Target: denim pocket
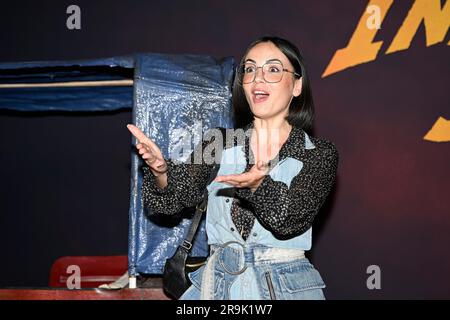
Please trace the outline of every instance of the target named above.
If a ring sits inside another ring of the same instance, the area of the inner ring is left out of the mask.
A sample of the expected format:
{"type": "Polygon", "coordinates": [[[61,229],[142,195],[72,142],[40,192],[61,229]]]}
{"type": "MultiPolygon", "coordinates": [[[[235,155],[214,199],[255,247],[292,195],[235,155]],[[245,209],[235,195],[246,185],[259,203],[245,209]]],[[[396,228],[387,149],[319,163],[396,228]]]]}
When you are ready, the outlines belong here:
{"type": "Polygon", "coordinates": [[[276,269],[276,274],[278,275],[281,288],[284,296],[285,294],[285,299],[324,299],[323,293],[321,289],[325,288],[325,284],[318,271],[314,267],[313,265],[308,262],[299,262],[276,269]]]}
{"type": "Polygon", "coordinates": [[[215,272],[214,279],[214,299],[217,300],[225,300],[225,291],[226,293],[225,286],[225,274],[222,272],[216,270],[215,272]]]}
{"type": "Polygon", "coordinates": [[[283,268],[278,271],[280,279],[280,282],[284,289],[289,292],[295,292],[307,290],[320,288],[324,288],[325,285],[319,273],[312,265],[308,264],[301,264],[297,266],[291,266],[283,268]]]}
{"type": "MultiPolygon", "coordinates": [[[[225,279],[225,275],[222,271],[215,270],[214,273],[214,295],[215,299],[224,299],[225,293],[226,292],[225,287],[225,282],[224,284],[225,279]]],[[[203,281],[208,281],[208,279],[203,279],[203,275],[205,267],[206,266],[203,266],[193,272],[189,273],[188,276],[194,286],[199,290],[201,290],[202,282],[203,281]]]]}
{"type": "Polygon", "coordinates": [[[201,283],[203,271],[205,266],[203,266],[188,274],[188,276],[194,286],[198,289],[202,288],[201,287],[201,283]]]}

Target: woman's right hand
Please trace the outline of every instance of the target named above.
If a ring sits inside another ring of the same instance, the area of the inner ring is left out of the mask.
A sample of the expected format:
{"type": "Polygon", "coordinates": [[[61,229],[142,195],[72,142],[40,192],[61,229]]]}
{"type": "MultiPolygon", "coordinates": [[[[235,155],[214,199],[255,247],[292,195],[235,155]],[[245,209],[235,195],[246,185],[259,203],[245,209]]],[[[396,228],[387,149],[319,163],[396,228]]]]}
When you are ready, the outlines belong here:
{"type": "Polygon", "coordinates": [[[128,129],[138,141],[136,147],[138,151],[142,158],[145,162],[150,168],[152,172],[155,176],[159,176],[163,174],[167,171],[167,164],[165,160],[159,147],[149,138],[137,127],[129,123],[127,126],[128,129]]]}

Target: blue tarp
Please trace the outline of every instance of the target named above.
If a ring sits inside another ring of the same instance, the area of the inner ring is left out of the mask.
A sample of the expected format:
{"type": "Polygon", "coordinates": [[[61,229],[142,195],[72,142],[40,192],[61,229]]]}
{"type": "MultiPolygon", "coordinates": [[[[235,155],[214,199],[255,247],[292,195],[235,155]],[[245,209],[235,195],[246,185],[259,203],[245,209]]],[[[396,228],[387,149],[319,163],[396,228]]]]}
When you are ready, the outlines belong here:
{"type": "MultiPolygon", "coordinates": [[[[213,127],[232,128],[231,101],[231,84],[233,75],[234,63],[232,58],[217,60],[209,56],[188,55],[136,54],[131,56],[92,60],[6,63],[0,64],[0,84],[111,80],[134,80],[133,86],[86,87],[30,88],[0,89],[0,109],[24,111],[105,111],[123,108],[133,108],[133,122],[158,144],[166,158],[182,138],[176,131],[181,128],[190,132],[198,138],[194,133],[213,127]]],[[[142,161],[135,152],[134,137],[130,146],[131,156],[131,188],[129,218],[129,271],[132,276],[139,273],[152,274],[160,274],[167,257],[171,256],[184,237],[190,222],[187,218],[189,209],[178,217],[150,220],[143,210],[141,199],[142,161]]],[[[204,225],[201,226],[192,250],[194,255],[206,255],[207,247],[204,225]]],[[[201,141],[192,141],[192,146],[201,141]]]]}
{"type": "MultiPolygon", "coordinates": [[[[182,56],[156,55],[139,56],[136,62],[134,85],[135,95],[133,113],[133,122],[160,146],[166,159],[182,138],[175,132],[182,127],[194,135],[200,127],[201,131],[214,127],[232,128],[231,103],[231,84],[233,73],[233,60],[230,58],[219,61],[207,56],[198,56],[186,55],[182,56]]],[[[160,274],[167,257],[171,256],[184,237],[190,223],[190,219],[166,219],[151,221],[144,215],[141,200],[141,172],[139,168],[143,163],[136,154],[132,159],[132,184],[129,233],[129,271],[133,276],[139,273],[160,274]]],[[[202,225],[197,235],[192,251],[193,255],[207,255],[207,246],[204,225],[202,225]]],[[[193,147],[198,141],[191,141],[193,147]]]]}
{"type": "MultiPolygon", "coordinates": [[[[6,109],[24,111],[107,111],[125,108],[132,108],[133,100],[133,85],[127,86],[81,87],[22,88],[14,88],[8,89],[0,88],[0,109],[6,109]]],[[[65,61],[48,61],[0,63],[0,84],[35,83],[59,83],[75,81],[122,80],[132,80],[133,76],[135,56],[125,56],[121,57],[91,60],[65,61]]]]}

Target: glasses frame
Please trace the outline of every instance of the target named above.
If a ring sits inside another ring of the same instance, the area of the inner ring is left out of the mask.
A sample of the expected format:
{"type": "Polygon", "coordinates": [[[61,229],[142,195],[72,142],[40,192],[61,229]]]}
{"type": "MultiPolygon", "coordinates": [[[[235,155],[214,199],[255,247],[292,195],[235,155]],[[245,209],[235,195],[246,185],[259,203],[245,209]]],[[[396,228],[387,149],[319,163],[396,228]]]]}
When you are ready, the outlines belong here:
{"type": "Polygon", "coordinates": [[[284,71],[292,74],[300,78],[302,74],[298,74],[297,72],[286,69],[281,62],[267,62],[263,64],[264,65],[258,67],[255,63],[249,62],[251,63],[245,63],[238,66],[236,72],[239,76],[239,83],[242,84],[248,84],[252,83],[256,80],[257,70],[261,68],[262,70],[262,76],[265,82],[270,83],[277,83],[282,81],[284,75],[284,71]],[[282,74],[280,80],[276,81],[267,81],[265,77],[264,66],[268,64],[276,64],[281,65],[282,69],[282,74]],[[253,80],[249,82],[244,83],[243,78],[245,73],[240,71],[245,65],[246,64],[250,64],[255,66],[255,70],[253,80]]]}

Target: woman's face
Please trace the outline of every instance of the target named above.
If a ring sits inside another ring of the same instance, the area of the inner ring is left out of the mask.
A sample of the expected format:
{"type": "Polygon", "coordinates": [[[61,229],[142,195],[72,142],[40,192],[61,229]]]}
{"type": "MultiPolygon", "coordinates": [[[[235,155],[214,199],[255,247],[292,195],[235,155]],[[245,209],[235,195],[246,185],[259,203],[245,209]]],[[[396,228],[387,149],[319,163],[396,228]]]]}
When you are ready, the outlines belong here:
{"type": "MultiPolygon", "coordinates": [[[[274,119],[279,117],[284,118],[288,115],[290,103],[293,97],[299,96],[301,92],[301,79],[294,78],[294,74],[287,72],[283,72],[282,80],[280,82],[272,83],[267,82],[263,76],[263,68],[257,68],[255,79],[252,83],[243,84],[243,87],[247,101],[255,118],[266,119],[274,119]]],[[[294,72],[294,68],[286,56],[271,42],[264,42],[256,45],[249,51],[244,60],[244,63],[254,63],[256,67],[260,67],[269,62],[281,62],[283,68],[294,72]]]]}

